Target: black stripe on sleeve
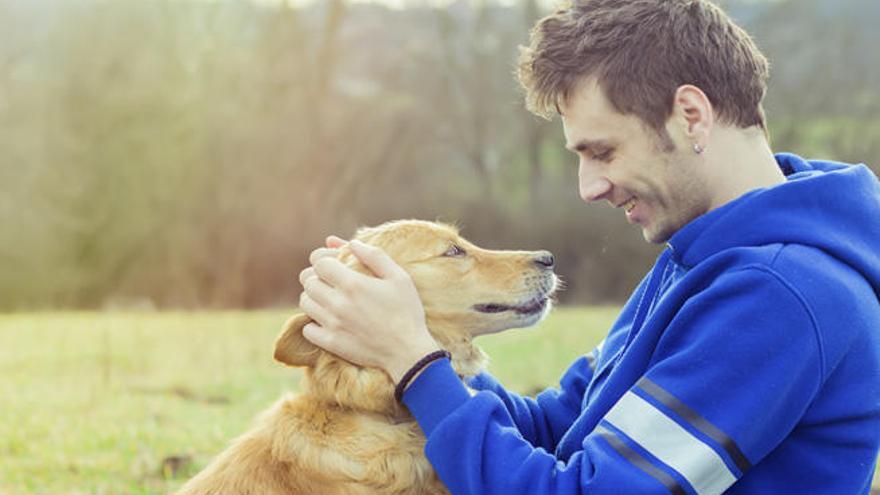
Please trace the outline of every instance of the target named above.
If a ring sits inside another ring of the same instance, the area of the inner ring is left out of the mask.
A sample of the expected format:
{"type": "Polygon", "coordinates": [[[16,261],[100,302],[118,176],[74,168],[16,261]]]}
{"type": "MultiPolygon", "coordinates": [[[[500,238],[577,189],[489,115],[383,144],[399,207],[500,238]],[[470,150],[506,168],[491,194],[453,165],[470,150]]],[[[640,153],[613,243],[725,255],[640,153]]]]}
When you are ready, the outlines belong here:
{"type": "Polygon", "coordinates": [[[642,377],[636,385],[647,394],[673,411],[696,429],[720,445],[726,452],[743,474],[752,468],[751,464],[736,444],[730,437],[692,409],[687,406],[667,391],[646,377],[642,377]]]}
{"type": "Polygon", "coordinates": [[[619,454],[636,467],[655,479],[665,486],[668,491],[674,495],[688,495],[684,489],[675,478],[655,466],[646,458],[626,444],[611,431],[599,425],[596,430],[598,436],[604,440],[619,454]]]}

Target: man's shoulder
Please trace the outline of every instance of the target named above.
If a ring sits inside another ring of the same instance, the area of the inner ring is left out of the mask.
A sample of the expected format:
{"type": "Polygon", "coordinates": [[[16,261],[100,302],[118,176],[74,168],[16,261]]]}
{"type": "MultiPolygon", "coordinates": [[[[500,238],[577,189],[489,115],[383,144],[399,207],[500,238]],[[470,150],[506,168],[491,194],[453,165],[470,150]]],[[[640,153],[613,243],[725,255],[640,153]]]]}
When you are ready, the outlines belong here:
{"type": "Polygon", "coordinates": [[[802,300],[813,321],[826,356],[826,365],[832,365],[858,342],[880,345],[876,336],[876,328],[880,328],[880,302],[870,282],[853,267],[816,247],[789,243],[781,248],[770,268],[795,291],[802,300]]]}
{"type": "Polygon", "coordinates": [[[765,272],[768,280],[776,279],[785,287],[803,297],[811,307],[815,298],[823,300],[837,300],[841,303],[850,302],[856,304],[862,303],[877,304],[877,298],[869,281],[855,268],[817,247],[793,243],[779,243],[761,246],[740,247],[725,251],[715,258],[711,264],[715,265],[715,278],[722,280],[743,272],[765,272]]]}
{"type": "Polygon", "coordinates": [[[824,301],[834,301],[839,311],[852,305],[853,309],[863,303],[877,307],[877,298],[870,283],[856,268],[816,247],[799,244],[786,244],[781,246],[768,267],[799,291],[813,304],[817,299],[824,301]]]}
{"type": "MultiPolygon", "coordinates": [[[[780,295],[775,302],[782,304],[786,301],[797,306],[808,315],[823,341],[830,334],[836,339],[857,333],[863,333],[880,325],[880,302],[870,282],[855,268],[817,247],[792,243],[781,243],[772,245],[738,248],[716,258],[712,264],[717,265],[709,285],[722,286],[732,280],[747,280],[752,283],[756,282],[774,288],[768,293],[780,295]]],[[[756,287],[748,284],[744,287],[756,287]]]]}

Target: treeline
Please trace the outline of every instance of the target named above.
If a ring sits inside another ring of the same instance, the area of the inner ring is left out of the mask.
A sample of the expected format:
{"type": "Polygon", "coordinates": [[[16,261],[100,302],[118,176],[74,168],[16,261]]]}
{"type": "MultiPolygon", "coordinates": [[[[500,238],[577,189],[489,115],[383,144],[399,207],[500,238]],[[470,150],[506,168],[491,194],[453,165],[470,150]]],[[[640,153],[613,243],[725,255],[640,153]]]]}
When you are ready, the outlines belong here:
{"type": "MultiPolygon", "coordinates": [[[[458,1],[438,9],[419,4],[405,9],[327,0],[300,7],[231,1],[0,0],[0,309],[91,308],[117,304],[168,307],[252,307],[294,303],[298,290],[295,279],[309,252],[329,233],[349,235],[359,226],[412,217],[458,222],[467,237],[488,247],[552,249],[570,288],[560,297],[567,303],[617,302],[631,290],[657,253],[615,210],[582,204],[577,194],[575,160],[562,149],[560,122],[546,122],[526,114],[512,73],[518,45],[526,42],[528,27],[545,12],[536,0],[503,6],[491,1],[458,1]]],[[[875,0],[724,2],[729,11],[752,33],[773,64],[768,111],[775,148],[813,156],[880,164],[880,32],[880,3],[875,0]]]]}

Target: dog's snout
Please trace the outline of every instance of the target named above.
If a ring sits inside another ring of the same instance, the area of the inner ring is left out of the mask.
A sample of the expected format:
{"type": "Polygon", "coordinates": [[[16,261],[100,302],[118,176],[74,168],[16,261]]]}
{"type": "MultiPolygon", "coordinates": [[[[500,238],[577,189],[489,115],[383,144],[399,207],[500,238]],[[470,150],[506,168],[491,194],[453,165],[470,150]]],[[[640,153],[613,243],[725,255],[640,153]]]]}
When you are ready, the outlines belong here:
{"type": "Polygon", "coordinates": [[[541,251],[534,256],[533,261],[537,266],[543,269],[552,269],[555,265],[555,259],[552,253],[548,251],[541,251]]]}

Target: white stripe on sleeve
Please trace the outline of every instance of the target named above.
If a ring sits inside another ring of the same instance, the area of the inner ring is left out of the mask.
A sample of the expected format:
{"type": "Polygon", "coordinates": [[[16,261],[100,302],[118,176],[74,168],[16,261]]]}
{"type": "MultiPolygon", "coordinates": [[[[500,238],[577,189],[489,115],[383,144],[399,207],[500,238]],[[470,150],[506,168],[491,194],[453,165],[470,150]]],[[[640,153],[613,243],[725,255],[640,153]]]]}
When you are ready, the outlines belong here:
{"type": "Polygon", "coordinates": [[[641,397],[629,390],[606,415],[604,419],[657,458],[683,476],[694,488],[699,495],[712,495],[721,494],[737,480],[735,476],[715,451],[641,397]]]}

